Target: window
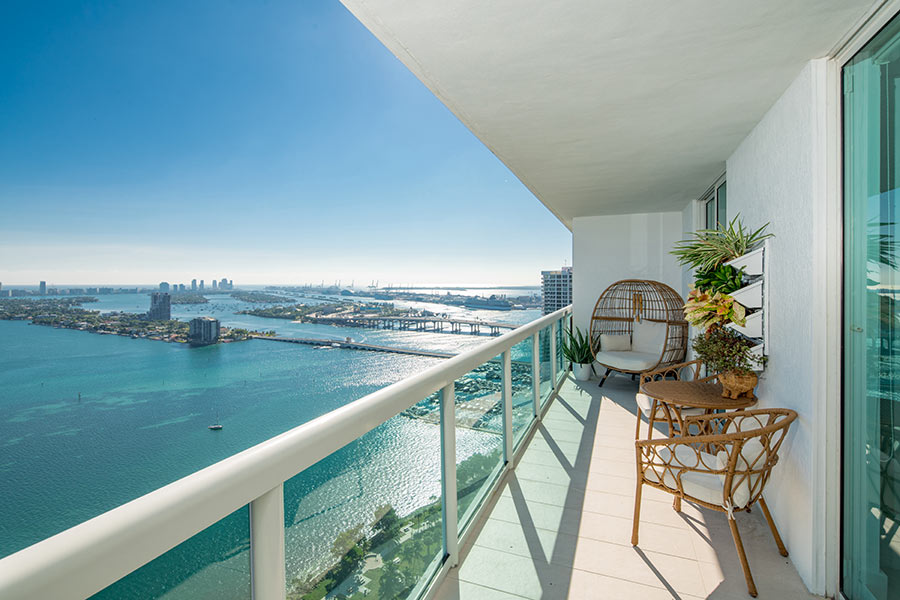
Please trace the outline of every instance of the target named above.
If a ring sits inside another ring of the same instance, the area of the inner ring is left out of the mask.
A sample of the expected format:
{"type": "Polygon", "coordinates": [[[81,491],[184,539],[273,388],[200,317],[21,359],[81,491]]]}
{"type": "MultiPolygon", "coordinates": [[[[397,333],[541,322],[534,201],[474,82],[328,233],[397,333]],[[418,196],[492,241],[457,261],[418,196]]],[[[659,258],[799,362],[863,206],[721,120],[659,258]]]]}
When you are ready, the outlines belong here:
{"type": "Polygon", "coordinates": [[[700,202],[703,212],[703,218],[702,225],[704,229],[715,229],[718,223],[727,224],[726,211],[727,202],[726,199],[726,184],[725,177],[723,174],[703,197],[700,202]]]}

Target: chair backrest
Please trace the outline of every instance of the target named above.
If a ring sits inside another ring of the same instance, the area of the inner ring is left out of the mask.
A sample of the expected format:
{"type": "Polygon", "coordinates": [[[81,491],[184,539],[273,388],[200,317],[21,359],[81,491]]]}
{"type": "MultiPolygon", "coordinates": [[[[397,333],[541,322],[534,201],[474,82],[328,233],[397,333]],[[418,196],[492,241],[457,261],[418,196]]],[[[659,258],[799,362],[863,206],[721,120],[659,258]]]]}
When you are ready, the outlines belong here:
{"type": "MultiPolygon", "coordinates": [[[[710,419],[719,440],[714,443],[720,465],[726,467],[724,487],[726,497],[730,497],[733,506],[738,507],[746,506],[756,501],[762,493],[773,469],[778,460],[778,453],[791,424],[798,417],[794,410],[779,408],[770,408],[719,414],[710,419]]],[[[687,418],[685,427],[695,419],[687,418]]]]}
{"type": "Polygon", "coordinates": [[[666,324],[665,342],[661,349],[661,357],[657,366],[677,363],[683,360],[687,345],[688,328],[683,313],[684,301],[678,293],[670,287],[660,282],[649,280],[621,280],[609,286],[598,299],[593,312],[590,327],[590,335],[592,350],[595,356],[599,349],[600,334],[621,335],[632,335],[635,321],[648,321],[666,324]]]}

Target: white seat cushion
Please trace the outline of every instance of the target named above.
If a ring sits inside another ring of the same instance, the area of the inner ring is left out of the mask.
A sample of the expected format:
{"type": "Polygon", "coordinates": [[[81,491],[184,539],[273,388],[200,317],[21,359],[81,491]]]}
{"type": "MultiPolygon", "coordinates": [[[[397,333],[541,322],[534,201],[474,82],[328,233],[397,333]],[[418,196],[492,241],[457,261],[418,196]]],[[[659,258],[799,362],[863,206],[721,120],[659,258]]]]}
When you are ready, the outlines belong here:
{"type": "Polygon", "coordinates": [[[596,354],[596,362],[602,366],[611,367],[618,370],[640,372],[649,369],[657,364],[660,358],[660,352],[655,354],[632,351],[619,351],[609,352],[601,351],[596,354]]]}
{"type": "MultiPolygon", "coordinates": [[[[767,455],[764,447],[758,438],[750,438],[745,441],[743,445],[735,467],[736,473],[732,486],[732,496],[735,508],[742,508],[749,502],[751,491],[751,485],[755,486],[760,475],[753,474],[748,477],[741,474],[742,471],[763,469],[767,455]]],[[[720,469],[727,469],[728,454],[724,450],[717,453],[717,462],[720,469]]]]}
{"type": "Polygon", "coordinates": [[[662,353],[666,343],[667,324],[646,320],[634,322],[633,327],[632,343],[631,347],[633,351],[655,354],[658,358],[662,353]]]}
{"type": "Polygon", "coordinates": [[[601,334],[600,339],[600,349],[604,351],[632,351],[631,336],[627,334],[621,335],[605,334],[601,334]]]}
{"type": "MultiPolygon", "coordinates": [[[[649,417],[653,402],[653,398],[650,397],[643,393],[639,392],[635,397],[637,405],[645,417],[649,417]]],[[[680,408],[680,412],[683,417],[694,415],[704,414],[704,409],[689,407],[680,408]]],[[[657,419],[665,419],[665,413],[661,405],[658,405],[657,412],[657,419]]]]}
{"type": "MultiPolygon", "coordinates": [[[[714,505],[723,505],[723,491],[724,479],[713,473],[705,473],[686,471],[681,474],[682,489],[686,494],[695,498],[714,505]]],[[[675,460],[671,461],[673,466],[671,470],[667,469],[662,472],[662,484],[671,489],[677,490],[678,486],[673,473],[677,474],[681,467],[694,467],[702,469],[717,469],[717,457],[704,452],[696,452],[689,447],[680,444],[675,446],[675,460]]],[[[644,474],[648,481],[659,483],[657,473],[652,468],[648,468],[644,474]]],[[[658,450],[660,458],[666,462],[670,461],[670,450],[666,446],[658,450]]]]}

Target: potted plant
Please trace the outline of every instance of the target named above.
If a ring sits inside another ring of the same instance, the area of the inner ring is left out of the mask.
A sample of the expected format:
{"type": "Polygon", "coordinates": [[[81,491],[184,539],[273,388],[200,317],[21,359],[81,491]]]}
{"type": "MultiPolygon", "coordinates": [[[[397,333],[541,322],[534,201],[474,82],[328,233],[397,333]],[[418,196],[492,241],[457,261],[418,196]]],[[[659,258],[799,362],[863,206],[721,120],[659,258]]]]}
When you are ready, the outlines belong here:
{"type": "Polygon", "coordinates": [[[594,357],[591,347],[589,337],[576,327],[574,331],[570,328],[566,330],[566,338],[563,343],[563,352],[566,358],[572,363],[574,376],[577,381],[586,381],[590,379],[594,357]]]}
{"type": "Polygon", "coordinates": [[[696,337],[693,343],[693,349],[698,358],[702,359],[709,369],[718,374],[718,378],[723,388],[723,396],[735,399],[741,397],[754,398],[753,391],[759,380],[754,368],[763,368],[768,358],[752,352],[753,342],[728,328],[718,325],[710,328],[703,334],[696,337]]]}
{"type": "Polygon", "coordinates": [[[671,253],[676,256],[681,264],[692,268],[701,273],[713,270],[728,261],[742,256],[767,239],[774,235],[765,231],[769,224],[764,225],[755,231],[745,230],[738,214],[726,227],[720,226],[715,229],[700,230],[692,233],[690,239],[677,242],[671,253]]]}
{"type": "Polygon", "coordinates": [[[746,309],[732,297],[721,292],[713,293],[694,288],[689,294],[688,300],[684,306],[685,319],[693,326],[705,331],[709,329],[732,323],[742,326],[746,324],[746,309]]]}

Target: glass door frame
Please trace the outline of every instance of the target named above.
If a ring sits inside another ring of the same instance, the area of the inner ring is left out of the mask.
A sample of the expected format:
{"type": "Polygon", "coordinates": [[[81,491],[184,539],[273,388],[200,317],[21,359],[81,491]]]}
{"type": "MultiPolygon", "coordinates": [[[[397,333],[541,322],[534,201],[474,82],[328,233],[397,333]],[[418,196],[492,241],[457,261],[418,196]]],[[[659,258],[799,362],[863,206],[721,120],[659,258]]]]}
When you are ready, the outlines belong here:
{"type": "Polygon", "coordinates": [[[848,233],[845,229],[845,180],[844,93],[843,70],[857,53],[861,50],[900,13],[900,2],[894,0],[886,3],[870,13],[859,28],[849,33],[824,60],[827,64],[826,99],[826,148],[825,167],[827,172],[825,218],[832,229],[826,237],[837,250],[837,257],[830,248],[826,261],[826,277],[837,276],[836,285],[828,285],[828,293],[836,291],[837,307],[837,355],[832,352],[835,325],[829,326],[826,338],[829,365],[837,368],[837,382],[826,385],[826,409],[830,415],[836,407],[836,419],[826,419],[824,440],[836,441],[835,450],[824,447],[826,467],[826,491],[837,487],[839,493],[832,500],[826,496],[824,511],[826,529],[825,536],[824,579],[826,595],[834,595],[835,599],[848,600],[844,594],[844,511],[846,498],[844,492],[844,462],[847,458],[844,440],[845,431],[846,391],[845,353],[854,341],[847,339],[847,300],[844,295],[847,274],[844,256],[848,233]]]}

